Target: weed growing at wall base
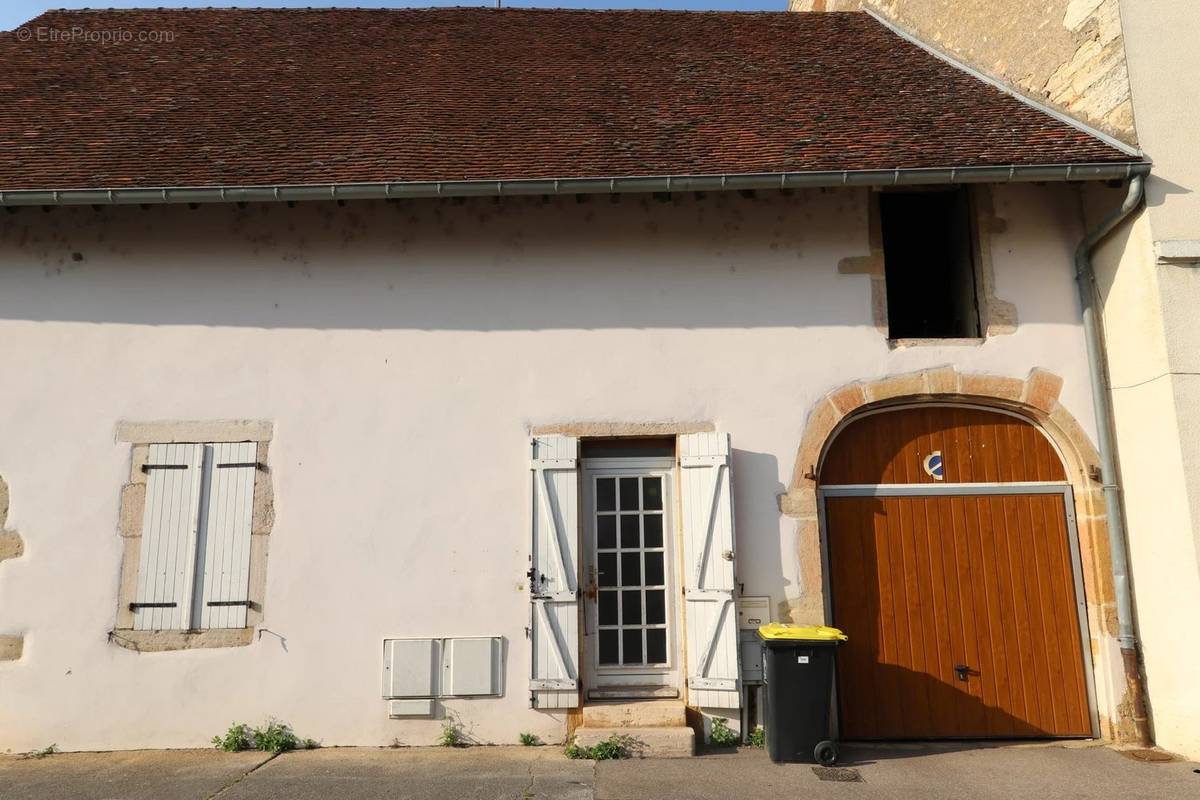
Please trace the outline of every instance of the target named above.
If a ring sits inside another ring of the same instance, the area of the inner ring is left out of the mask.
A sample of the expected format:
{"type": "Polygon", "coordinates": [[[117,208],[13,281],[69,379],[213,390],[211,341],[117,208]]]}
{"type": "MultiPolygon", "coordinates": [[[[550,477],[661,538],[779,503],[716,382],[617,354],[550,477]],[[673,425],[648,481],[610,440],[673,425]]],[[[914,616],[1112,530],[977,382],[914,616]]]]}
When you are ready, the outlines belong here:
{"type": "Polygon", "coordinates": [[[215,748],[227,752],[240,752],[251,748],[251,732],[249,726],[244,723],[233,723],[223,736],[214,736],[211,740],[215,748]]]}
{"type": "Polygon", "coordinates": [[[613,735],[601,741],[590,747],[583,747],[573,741],[566,747],[566,755],[572,759],[612,760],[629,758],[631,749],[638,742],[631,736],[613,735]]]}
{"type": "Polygon", "coordinates": [[[445,747],[461,747],[466,745],[466,741],[460,724],[451,718],[444,723],[438,741],[439,745],[445,747]]]}
{"type": "Polygon", "coordinates": [[[710,740],[714,745],[721,746],[733,746],[737,744],[739,739],[738,734],[729,728],[726,718],[714,717],[711,723],[710,740]]]}
{"type": "Polygon", "coordinates": [[[25,758],[33,758],[40,759],[58,753],[59,750],[56,744],[51,744],[43,748],[31,751],[23,756],[25,758]]]}
{"type": "Polygon", "coordinates": [[[762,748],[765,746],[765,732],[763,726],[758,726],[749,734],[748,743],[751,747],[762,748]]]}
{"type": "Polygon", "coordinates": [[[248,750],[257,750],[274,753],[279,753],[299,749],[313,749],[319,747],[319,743],[311,738],[299,739],[287,723],[272,719],[262,728],[252,728],[244,723],[233,723],[223,736],[213,736],[212,743],[217,749],[227,752],[238,752],[248,750]]]}

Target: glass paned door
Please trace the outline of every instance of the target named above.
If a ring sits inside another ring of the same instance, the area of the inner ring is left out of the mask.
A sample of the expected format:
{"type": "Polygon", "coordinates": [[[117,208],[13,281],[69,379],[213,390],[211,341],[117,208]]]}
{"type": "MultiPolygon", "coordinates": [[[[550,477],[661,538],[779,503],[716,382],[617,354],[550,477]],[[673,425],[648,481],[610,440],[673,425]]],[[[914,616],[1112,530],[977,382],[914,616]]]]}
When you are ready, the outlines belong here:
{"type": "Polygon", "coordinates": [[[663,683],[673,664],[669,509],[670,471],[629,468],[605,470],[586,470],[590,538],[588,554],[591,558],[588,595],[590,600],[588,642],[593,650],[588,660],[596,669],[597,684],[605,684],[604,676],[640,676],[636,683],[663,683]],[[647,675],[660,674],[657,680],[645,680],[647,675]]]}

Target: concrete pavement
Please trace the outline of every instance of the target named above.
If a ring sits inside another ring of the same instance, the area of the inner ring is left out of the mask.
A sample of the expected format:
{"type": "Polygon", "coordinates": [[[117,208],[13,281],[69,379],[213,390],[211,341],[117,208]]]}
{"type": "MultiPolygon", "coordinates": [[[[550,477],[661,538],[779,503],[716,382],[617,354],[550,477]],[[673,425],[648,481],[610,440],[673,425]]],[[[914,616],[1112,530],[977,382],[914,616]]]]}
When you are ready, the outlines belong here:
{"type": "Polygon", "coordinates": [[[460,800],[751,800],[777,798],[927,800],[1032,798],[1039,800],[1109,797],[1125,800],[1161,800],[1200,797],[1200,765],[1186,762],[1142,763],[1106,747],[1079,745],[963,745],[896,745],[847,748],[843,765],[851,771],[825,777],[860,778],[857,782],[822,780],[810,765],[774,765],[761,750],[714,752],[693,759],[598,762],[567,760],[559,747],[475,747],[458,750],[335,748],[285,754],[275,758],[258,753],[226,754],[213,751],[150,751],[51,755],[44,758],[0,757],[0,800],[345,800],[460,800]]]}

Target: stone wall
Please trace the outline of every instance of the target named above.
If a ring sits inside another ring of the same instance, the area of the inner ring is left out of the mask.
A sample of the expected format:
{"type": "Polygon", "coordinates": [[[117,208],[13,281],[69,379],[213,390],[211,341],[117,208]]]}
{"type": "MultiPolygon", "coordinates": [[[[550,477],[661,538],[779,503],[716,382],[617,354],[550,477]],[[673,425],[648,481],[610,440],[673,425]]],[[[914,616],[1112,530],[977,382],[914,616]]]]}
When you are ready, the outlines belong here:
{"type": "Polygon", "coordinates": [[[1131,144],[1136,141],[1118,0],[789,0],[789,11],[846,11],[869,7],[928,44],[1032,97],[1131,144]]]}

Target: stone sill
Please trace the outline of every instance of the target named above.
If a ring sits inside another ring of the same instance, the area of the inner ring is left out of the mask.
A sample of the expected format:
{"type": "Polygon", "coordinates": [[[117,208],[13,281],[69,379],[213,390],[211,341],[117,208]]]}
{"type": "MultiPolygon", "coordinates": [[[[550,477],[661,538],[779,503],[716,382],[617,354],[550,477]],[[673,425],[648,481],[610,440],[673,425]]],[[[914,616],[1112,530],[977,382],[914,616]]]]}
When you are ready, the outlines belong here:
{"type": "Polygon", "coordinates": [[[888,339],[889,349],[904,349],[912,347],[934,347],[938,346],[949,347],[978,346],[983,345],[986,341],[986,337],[970,337],[966,338],[910,338],[888,339]]]}
{"type": "Polygon", "coordinates": [[[155,652],[211,648],[243,647],[253,643],[254,628],[240,628],[238,629],[214,629],[194,631],[170,630],[145,630],[117,629],[110,632],[109,639],[112,643],[137,652],[155,652]]]}

